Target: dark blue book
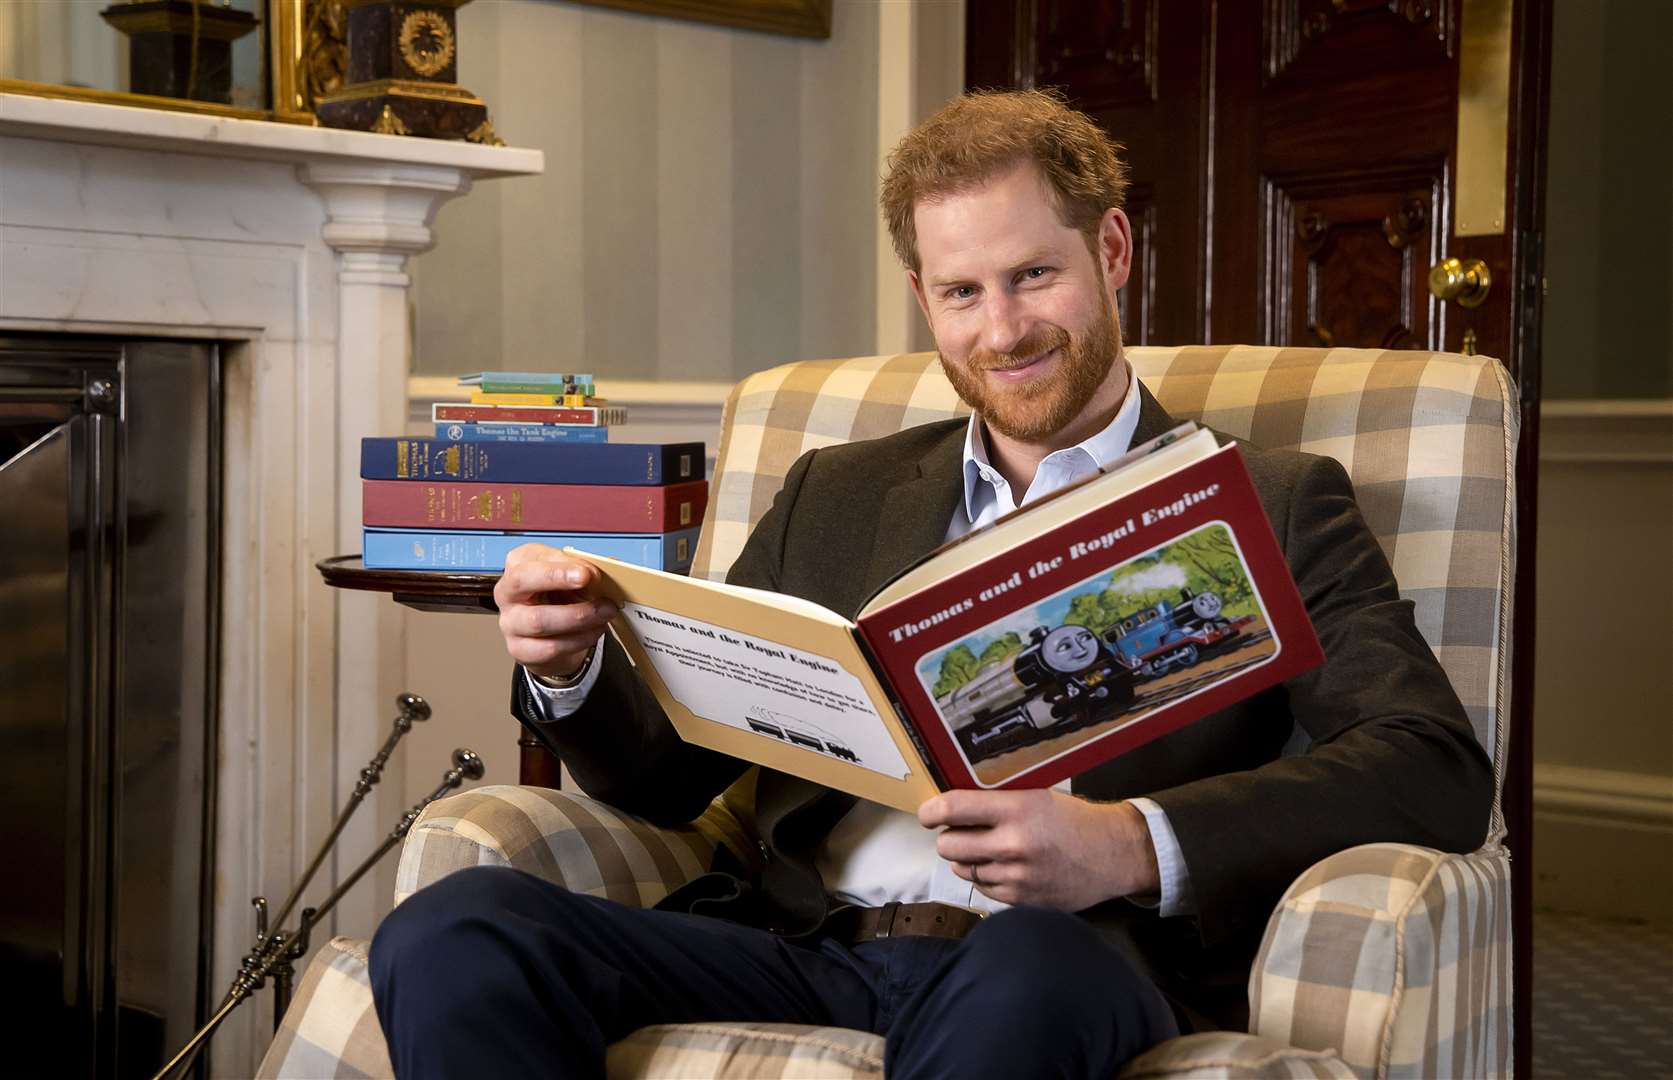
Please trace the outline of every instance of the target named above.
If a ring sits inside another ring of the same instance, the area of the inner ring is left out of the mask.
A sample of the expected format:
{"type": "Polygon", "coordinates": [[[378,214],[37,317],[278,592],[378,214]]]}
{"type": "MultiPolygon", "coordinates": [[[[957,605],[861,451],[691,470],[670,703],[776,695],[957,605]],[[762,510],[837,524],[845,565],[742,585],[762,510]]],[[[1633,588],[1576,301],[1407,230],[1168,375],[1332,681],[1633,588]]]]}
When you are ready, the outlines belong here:
{"type": "Polygon", "coordinates": [[[600,443],[608,441],[609,426],[595,425],[572,425],[444,422],[435,424],[435,438],[450,442],[535,442],[600,443]]]}
{"type": "Polygon", "coordinates": [[[468,571],[503,571],[508,552],[525,543],[540,543],[555,547],[572,546],[582,552],[598,554],[640,566],[672,572],[688,571],[700,531],[697,527],[666,533],[606,533],[492,532],[477,530],[442,530],[363,528],[363,564],[368,568],[468,571]]]}
{"type": "Polygon", "coordinates": [[[361,478],[366,479],[462,480],[487,482],[640,485],[666,485],[704,477],[704,447],[702,443],[656,444],[550,442],[455,442],[436,438],[375,437],[362,439],[361,478]]]}

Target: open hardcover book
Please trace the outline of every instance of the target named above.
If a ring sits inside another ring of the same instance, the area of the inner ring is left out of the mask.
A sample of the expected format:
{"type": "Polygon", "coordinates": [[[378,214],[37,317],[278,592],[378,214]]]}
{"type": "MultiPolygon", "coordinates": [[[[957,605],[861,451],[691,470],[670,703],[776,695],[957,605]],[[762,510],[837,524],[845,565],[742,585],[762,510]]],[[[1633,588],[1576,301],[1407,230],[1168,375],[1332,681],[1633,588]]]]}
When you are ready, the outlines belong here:
{"type": "Polygon", "coordinates": [[[909,812],[949,788],[1045,788],[1320,663],[1322,651],[1236,446],[1219,447],[1210,431],[1184,425],[1136,449],[1099,475],[1055,493],[933,552],[878,590],[853,621],[804,599],[640,568],[570,548],[602,571],[601,592],[621,608],[611,628],[683,739],[909,812]]]}

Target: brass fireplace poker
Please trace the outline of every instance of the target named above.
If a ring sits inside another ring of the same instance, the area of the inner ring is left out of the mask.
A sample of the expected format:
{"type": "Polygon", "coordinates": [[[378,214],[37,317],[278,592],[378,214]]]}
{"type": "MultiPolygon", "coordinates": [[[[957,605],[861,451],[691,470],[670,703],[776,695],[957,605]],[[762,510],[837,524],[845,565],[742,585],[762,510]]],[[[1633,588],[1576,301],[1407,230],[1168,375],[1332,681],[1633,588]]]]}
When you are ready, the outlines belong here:
{"type": "Polygon", "coordinates": [[[349,798],[321,846],[271,922],[268,917],[266,897],[258,896],[251,900],[256,910],[256,939],[250,952],[246,955],[219,1010],[152,1079],[163,1080],[178,1070],[183,1074],[219,1026],[236,1007],[264,987],[269,975],[274,979],[274,1016],[275,1030],[289,1005],[295,962],[307,954],[310,932],[377,861],[403,839],[425,807],[468,780],[479,780],[484,774],[484,762],[475,752],[462,747],[453,752],[451,765],[436,788],[407,811],[374,851],[317,906],[303,908],[296,929],[287,933],[282,926],[355,810],[381,778],[382,771],[397,744],[416,722],[428,719],[432,711],[424,698],[405,692],[395,699],[399,711],[389,736],[359,776],[349,798]]]}

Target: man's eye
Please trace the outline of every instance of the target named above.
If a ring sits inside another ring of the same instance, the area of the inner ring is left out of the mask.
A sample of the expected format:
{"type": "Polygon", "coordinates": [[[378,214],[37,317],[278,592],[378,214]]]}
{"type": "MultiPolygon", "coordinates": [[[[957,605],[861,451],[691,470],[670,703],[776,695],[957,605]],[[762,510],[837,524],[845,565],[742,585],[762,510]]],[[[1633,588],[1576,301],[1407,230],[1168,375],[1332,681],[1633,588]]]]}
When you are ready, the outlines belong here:
{"type": "Polygon", "coordinates": [[[1044,276],[1050,272],[1048,267],[1039,266],[1041,267],[1032,267],[1025,270],[1023,276],[1028,279],[1032,280],[1036,280],[1044,276]]]}
{"type": "Polygon", "coordinates": [[[971,299],[975,294],[975,290],[973,286],[965,285],[955,287],[949,291],[948,295],[950,299],[960,300],[971,299]]]}

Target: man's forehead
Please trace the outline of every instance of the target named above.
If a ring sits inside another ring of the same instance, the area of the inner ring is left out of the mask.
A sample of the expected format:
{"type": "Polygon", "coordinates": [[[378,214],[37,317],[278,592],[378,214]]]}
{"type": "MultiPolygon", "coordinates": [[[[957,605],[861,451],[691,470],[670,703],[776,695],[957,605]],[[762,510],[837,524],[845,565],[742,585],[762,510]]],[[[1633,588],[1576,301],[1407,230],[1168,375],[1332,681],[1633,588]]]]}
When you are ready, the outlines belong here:
{"type": "Polygon", "coordinates": [[[983,270],[1006,269],[1044,258],[1059,257],[1081,245],[1079,233],[1063,223],[1053,193],[1032,163],[1023,163],[972,187],[918,202],[913,211],[922,275],[926,281],[969,275],[983,270]]]}

